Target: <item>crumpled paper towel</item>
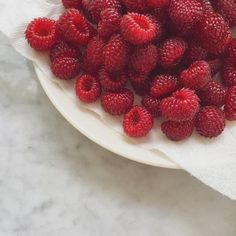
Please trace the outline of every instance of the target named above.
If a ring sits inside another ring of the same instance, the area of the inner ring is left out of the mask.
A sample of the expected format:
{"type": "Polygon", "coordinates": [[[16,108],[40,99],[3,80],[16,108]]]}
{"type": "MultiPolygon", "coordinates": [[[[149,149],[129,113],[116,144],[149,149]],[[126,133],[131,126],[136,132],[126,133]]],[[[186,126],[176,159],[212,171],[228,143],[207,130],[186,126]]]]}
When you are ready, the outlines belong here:
{"type": "MultiPolygon", "coordinates": [[[[155,128],[148,137],[132,141],[144,148],[151,150],[157,150],[167,156],[184,169],[207,185],[211,187],[232,199],[236,200],[236,122],[227,123],[227,127],[223,135],[215,139],[205,139],[195,134],[189,140],[177,143],[169,141],[161,134],[159,127],[155,128]]],[[[6,0],[0,0],[0,29],[9,39],[14,48],[25,57],[31,60],[47,75],[49,79],[55,79],[49,70],[48,57],[45,53],[38,53],[29,48],[24,39],[24,31],[26,26],[33,18],[45,16],[46,17],[56,18],[63,10],[60,0],[6,0]]],[[[118,132],[123,132],[118,119],[105,115],[98,104],[86,107],[100,115],[101,119],[105,119],[110,126],[118,132]]],[[[68,82],[59,82],[62,89],[66,87],[71,86],[68,82]]],[[[76,99],[72,90],[66,94],[72,99],[76,99]]],[[[161,125],[157,122],[156,126],[161,125]]],[[[127,142],[131,141],[128,138],[127,142]]]]}

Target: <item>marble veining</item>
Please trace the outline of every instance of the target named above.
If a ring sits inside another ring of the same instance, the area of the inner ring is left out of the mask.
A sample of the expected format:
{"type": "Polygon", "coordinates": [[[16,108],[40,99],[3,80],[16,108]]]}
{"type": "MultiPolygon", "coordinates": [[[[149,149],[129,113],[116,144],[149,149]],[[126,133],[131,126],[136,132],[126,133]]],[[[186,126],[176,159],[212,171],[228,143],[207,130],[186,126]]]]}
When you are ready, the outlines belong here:
{"type": "Polygon", "coordinates": [[[0,236],[124,236],[128,235],[143,236],[172,236],[185,235],[190,236],[209,235],[220,236],[224,235],[231,236],[236,236],[236,203],[220,195],[198,181],[183,171],[161,169],[147,166],[132,162],[109,152],[93,143],[73,128],[58,112],[49,101],[38,82],[31,63],[20,56],[13,50],[4,37],[0,34],[0,159],[0,236]]]}

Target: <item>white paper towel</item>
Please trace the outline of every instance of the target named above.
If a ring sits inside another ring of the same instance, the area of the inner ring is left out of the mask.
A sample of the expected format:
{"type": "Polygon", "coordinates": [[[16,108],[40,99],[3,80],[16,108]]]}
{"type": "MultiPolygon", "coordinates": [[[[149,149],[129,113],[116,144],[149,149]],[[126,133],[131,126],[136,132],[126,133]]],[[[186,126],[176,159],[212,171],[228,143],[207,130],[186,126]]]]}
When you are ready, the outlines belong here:
{"type": "MultiPolygon", "coordinates": [[[[236,122],[228,123],[225,132],[220,137],[211,140],[202,138],[196,134],[186,141],[174,143],[168,140],[161,133],[159,127],[160,124],[157,122],[156,126],[148,137],[136,140],[132,140],[142,147],[151,150],[157,150],[165,154],[172,160],[201,181],[230,198],[236,200],[236,122]]],[[[26,26],[33,18],[45,16],[46,17],[57,18],[59,14],[63,11],[60,0],[4,0],[0,0],[0,29],[9,39],[15,49],[25,57],[35,62],[44,73],[50,78],[58,82],[53,76],[50,71],[48,60],[48,56],[44,53],[38,53],[31,49],[27,44],[24,38],[24,31],[26,26]]],[[[97,113],[115,130],[122,133],[121,125],[118,118],[116,119],[105,114],[97,103],[86,107],[97,113]]],[[[62,89],[71,85],[72,82],[59,82],[62,89]]],[[[72,100],[76,99],[72,90],[65,89],[72,100]]],[[[127,137],[127,142],[131,141],[127,137]]]]}

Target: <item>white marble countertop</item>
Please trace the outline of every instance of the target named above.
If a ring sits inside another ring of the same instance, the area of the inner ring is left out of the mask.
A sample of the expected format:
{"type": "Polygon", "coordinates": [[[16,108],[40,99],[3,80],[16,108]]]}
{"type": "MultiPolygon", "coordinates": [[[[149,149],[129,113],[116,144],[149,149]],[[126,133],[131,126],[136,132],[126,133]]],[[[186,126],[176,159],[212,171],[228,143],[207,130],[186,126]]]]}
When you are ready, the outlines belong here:
{"type": "Polygon", "coordinates": [[[78,132],[60,115],[47,98],[37,80],[31,64],[13,50],[2,35],[0,35],[0,167],[0,236],[117,236],[130,235],[141,236],[186,236],[203,236],[207,235],[222,236],[236,236],[236,202],[230,200],[207,187],[183,171],[161,169],[134,163],[107,151],[93,143],[78,132]]]}

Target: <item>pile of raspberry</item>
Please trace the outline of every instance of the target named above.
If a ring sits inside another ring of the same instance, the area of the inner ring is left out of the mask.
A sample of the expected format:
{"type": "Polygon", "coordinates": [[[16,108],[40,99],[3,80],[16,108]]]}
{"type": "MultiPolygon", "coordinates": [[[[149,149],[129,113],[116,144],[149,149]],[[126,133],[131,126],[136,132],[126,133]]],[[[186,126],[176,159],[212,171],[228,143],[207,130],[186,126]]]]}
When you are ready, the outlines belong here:
{"type": "Polygon", "coordinates": [[[28,26],[25,32],[26,39],[31,47],[38,51],[49,51],[52,72],[58,79],[65,80],[76,79],[75,92],[78,98],[85,103],[92,103],[99,100],[104,111],[114,116],[123,116],[123,127],[125,134],[131,137],[142,137],[148,134],[157,118],[162,121],[160,130],[171,140],[178,141],[190,137],[195,129],[200,135],[209,138],[217,137],[223,132],[226,122],[236,120],[236,39],[232,38],[231,28],[236,25],[236,0],[62,0],[65,10],[58,20],[43,18],[34,19],[28,26]],[[135,104],[134,100],[135,94],[141,97],[141,104],[135,104]],[[221,74],[221,80],[216,79],[216,74],[221,74]]]}

